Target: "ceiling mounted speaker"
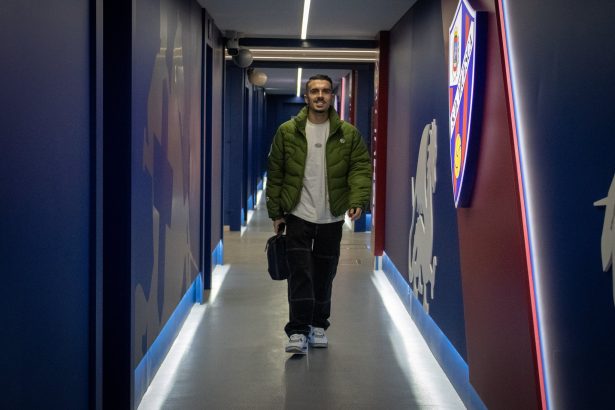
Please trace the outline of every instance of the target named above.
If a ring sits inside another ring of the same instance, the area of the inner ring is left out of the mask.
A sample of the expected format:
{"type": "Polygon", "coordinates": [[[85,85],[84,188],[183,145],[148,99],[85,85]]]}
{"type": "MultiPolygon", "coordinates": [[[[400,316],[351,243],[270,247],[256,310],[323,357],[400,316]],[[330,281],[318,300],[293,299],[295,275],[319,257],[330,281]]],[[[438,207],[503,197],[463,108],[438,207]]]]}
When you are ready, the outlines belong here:
{"type": "Polygon", "coordinates": [[[249,67],[253,60],[253,56],[250,50],[243,48],[239,48],[237,54],[232,56],[232,59],[234,63],[238,66],[242,68],[246,68],[249,67]]]}
{"type": "Polygon", "coordinates": [[[263,87],[266,83],[268,78],[266,73],[259,71],[257,71],[252,68],[248,69],[248,78],[249,80],[253,85],[263,87]]]}

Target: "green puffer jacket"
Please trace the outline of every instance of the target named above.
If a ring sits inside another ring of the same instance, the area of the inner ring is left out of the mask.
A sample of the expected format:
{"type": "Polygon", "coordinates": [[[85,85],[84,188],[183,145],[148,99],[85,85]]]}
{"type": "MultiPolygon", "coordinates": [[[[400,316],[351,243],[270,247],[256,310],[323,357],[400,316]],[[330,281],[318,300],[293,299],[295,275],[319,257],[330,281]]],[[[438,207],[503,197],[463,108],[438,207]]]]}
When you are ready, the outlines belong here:
{"type": "MultiPolygon", "coordinates": [[[[326,145],[327,183],[331,213],[335,216],[342,215],[348,209],[358,207],[365,209],[370,200],[372,181],[372,170],[370,156],[357,129],[353,126],[341,120],[332,107],[329,111],[330,133],[326,145]]],[[[281,125],[275,134],[269,155],[266,195],[268,214],[271,219],[278,219],[293,210],[300,200],[307,154],[307,142],[305,134],[305,128],[307,120],[307,107],[304,107],[297,116],[281,125]]]]}

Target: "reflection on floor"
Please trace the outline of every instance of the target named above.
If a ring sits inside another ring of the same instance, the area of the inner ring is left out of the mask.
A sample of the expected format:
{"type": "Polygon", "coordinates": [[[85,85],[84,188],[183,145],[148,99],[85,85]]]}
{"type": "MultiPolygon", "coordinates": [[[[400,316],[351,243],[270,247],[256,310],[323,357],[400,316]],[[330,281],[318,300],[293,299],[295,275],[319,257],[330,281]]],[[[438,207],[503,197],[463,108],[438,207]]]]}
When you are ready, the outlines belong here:
{"type": "Polygon", "coordinates": [[[327,333],[329,340],[329,349],[311,349],[306,356],[292,356],[284,352],[285,335],[283,330],[288,314],[286,282],[273,282],[267,274],[264,247],[267,238],[272,235],[272,226],[262,201],[257,207],[245,232],[224,232],[225,265],[216,269],[213,276],[213,289],[205,304],[193,308],[180,334],[141,402],[139,409],[464,409],[463,404],[440,368],[382,272],[374,272],[369,233],[353,233],[345,227],[339,269],[334,284],[331,326],[327,333]]]}

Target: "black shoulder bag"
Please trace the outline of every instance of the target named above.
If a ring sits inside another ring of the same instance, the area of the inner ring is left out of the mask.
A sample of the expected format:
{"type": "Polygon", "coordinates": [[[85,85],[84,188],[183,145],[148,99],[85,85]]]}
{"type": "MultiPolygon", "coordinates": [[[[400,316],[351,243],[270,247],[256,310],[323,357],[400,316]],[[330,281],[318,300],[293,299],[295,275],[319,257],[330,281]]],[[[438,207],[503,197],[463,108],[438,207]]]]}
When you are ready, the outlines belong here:
{"type": "Polygon", "coordinates": [[[267,255],[268,267],[268,272],[273,280],[284,280],[288,278],[289,273],[289,269],[286,256],[286,237],[283,233],[283,227],[279,233],[269,238],[267,242],[265,250],[267,255]]]}

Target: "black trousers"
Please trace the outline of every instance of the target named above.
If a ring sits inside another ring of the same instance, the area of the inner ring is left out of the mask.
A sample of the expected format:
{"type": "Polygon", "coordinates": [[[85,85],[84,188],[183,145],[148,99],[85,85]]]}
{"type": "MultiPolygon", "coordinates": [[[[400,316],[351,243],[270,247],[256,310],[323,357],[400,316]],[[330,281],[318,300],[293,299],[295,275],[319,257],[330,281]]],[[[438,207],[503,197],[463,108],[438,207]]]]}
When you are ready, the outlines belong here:
{"type": "Polygon", "coordinates": [[[332,283],[336,274],[339,258],[343,221],[326,224],[315,224],[289,214],[285,217],[286,223],[286,250],[290,272],[288,280],[289,321],[285,328],[286,335],[297,334],[309,334],[310,326],[328,328],[330,324],[328,320],[330,316],[332,283]]]}

